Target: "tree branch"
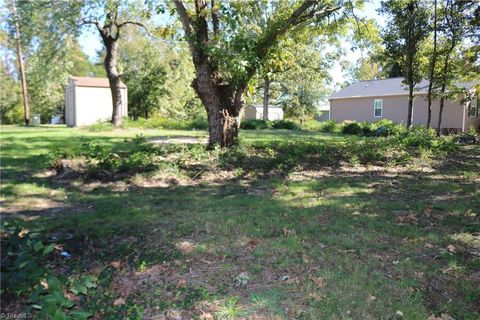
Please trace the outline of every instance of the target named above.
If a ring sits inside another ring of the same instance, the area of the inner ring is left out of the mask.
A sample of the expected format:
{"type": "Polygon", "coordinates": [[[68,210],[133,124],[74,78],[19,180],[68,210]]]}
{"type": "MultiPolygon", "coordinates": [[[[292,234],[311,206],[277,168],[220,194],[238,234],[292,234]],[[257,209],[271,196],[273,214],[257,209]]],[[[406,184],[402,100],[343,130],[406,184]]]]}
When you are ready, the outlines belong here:
{"type": "Polygon", "coordinates": [[[148,35],[154,38],[154,39],[158,39],[157,37],[150,33],[149,29],[142,23],[141,22],[133,21],[126,21],[122,23],[120,23],[117,27],[119,31],[123,26],[125,26],[131,24],[136,25],[144,29],[148,35]]]}
{"type": "Polygon", "coordinates": [[[219,31],[219,18],[217,12],[217,11],[215,8],[215,0],[211,0],[211,11],[212,19],[213,31],[214,35],[218,35],[219,31]]]}
{"type": "Polygon", "coordinates": [[[102,29],[99,22],[95,20],[88,20],[82,19],[82,23],[78,26],[80,27],[84,25],[92,24],[95,25],[99,32],[101,33],[103,31],[101,31],[102,29]]]}
{"type": "Polygon", "coordinates": [[[179,0],[174,0],[175,5],[176,9],[181,21],[185,34],[188,43],[192,54],[195,50],[195,45],[194,41],[192,37],[192,28],[189,16],[183,3],[183,1],[179,0]]]}
{"type": "MultiPolygon", "coordinates": [[[[284,21],[279,23],[276,27],[273,27],[271,31],[266,31],[266,35],[258,43],[255,50],[258,59],[262,60],[268,51],[281,35],[285,34],[290,28],[305,22],[315,17],[316,18],[324,17],[340,9],[340,7],[332,7],[324,6],[320,8],[316,8],[317,2],[309,0],[304,0],[301,6],[296,9],[290,16],[289,18],[284,21]]],[[[248,75],[253,75],[256,69],[256,65],[251,65],[248,71],[248,75]]]]}

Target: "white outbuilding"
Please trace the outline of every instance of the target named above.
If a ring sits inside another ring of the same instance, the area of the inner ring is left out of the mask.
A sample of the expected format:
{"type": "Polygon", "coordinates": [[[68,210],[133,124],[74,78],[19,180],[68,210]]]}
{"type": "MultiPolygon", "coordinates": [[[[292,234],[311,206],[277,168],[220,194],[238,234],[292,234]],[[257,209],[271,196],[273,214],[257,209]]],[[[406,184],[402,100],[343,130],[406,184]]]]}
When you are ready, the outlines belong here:
{"type": "MultiPolygon", "coordinates": [[[[111,120],[113,110],[111,93],[108,78],[80,77],[70,77],[68,85],[65,91],[65,124],[70,127],[91,125],[99,121],[111,120]]],[[[127,100],[128,98],[127,88],[125,84],[121,81],[121,95],[122,103],[121,116],[125,118],[128,114],[127,100]]]]}
{"type": "MultiPolygon", "coordinates": [[[[251,104],[253,105],[249,105],[245,108],[244,119],[252,119],[263,120],[263,105],[255,105],[251,104]]],[[[269,105],[268,108],[268,120],[282,120],[284,115],[283,110],[280,106],[274,105],[269,105]]]]}

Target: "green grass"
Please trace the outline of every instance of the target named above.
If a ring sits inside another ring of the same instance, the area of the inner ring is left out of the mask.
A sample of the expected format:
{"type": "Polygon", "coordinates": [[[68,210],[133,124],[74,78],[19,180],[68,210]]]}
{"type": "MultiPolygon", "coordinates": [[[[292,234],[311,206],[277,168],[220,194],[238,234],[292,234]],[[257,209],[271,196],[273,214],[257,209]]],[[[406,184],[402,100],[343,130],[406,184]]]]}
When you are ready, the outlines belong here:
{"type": "MultiPolygon", "coordinates": [[[[270,174],[261,177],[250,172],[247,165],[239,175],[235,169],[204,165],[219,162],[215,155],[204,155],[168,174],[177,181],[157,180],[162,170],[101,183],[88,180],[56,180],[43,174],[50,164],[52,150],[69,148],[82,142],[97,141],[117,149],[140,133],[149,138],[168,136],[207,136],[204,131],[141,130],[137,129],[94,131],[88,129],[1,127],[2,207],[2,218],[7,221],[17,221],[27,228],[41,230],[45,238],[55,232],[73,233],[74,239],[63,244],[74,258],[64,263],[71,272],[100,275],[101,288],[83,305],[99,318],[114,319],[152,316],[161,314],[186,318],[210,315],[217,319],[235,319],[257,315],[272,319],[397,319],[424,319],[433,314],[447,313],[457,319],[478,319],[480,315],[478,280],[479,258],[472,253],[480,252],[479,234],[480,182],[479,147],[462,148],[456,155],[433,160],[423,167],[409,166],[372,171],[364,166],[332,169],[298,170],[291,168],[283,175],[270,174]],[[114,271],[109,265],[113,261],[122,261],[122,268],[114,271]],[[125,296],[126,305],[114,306],[112,301],[125,296]],[[211,176],[224,178],[209,181],[207,171],[212,171],[211,176]],[[193,179],[199,167],[206,172],[193,179]],[[241,273],[244,281],[236,281],[241,273]]],[[[358,142],[365,138],[302,131],[261,130],[240,132],[244,144],[267,147],[278,142],[319,142],[330,146],[358,142]]]]}

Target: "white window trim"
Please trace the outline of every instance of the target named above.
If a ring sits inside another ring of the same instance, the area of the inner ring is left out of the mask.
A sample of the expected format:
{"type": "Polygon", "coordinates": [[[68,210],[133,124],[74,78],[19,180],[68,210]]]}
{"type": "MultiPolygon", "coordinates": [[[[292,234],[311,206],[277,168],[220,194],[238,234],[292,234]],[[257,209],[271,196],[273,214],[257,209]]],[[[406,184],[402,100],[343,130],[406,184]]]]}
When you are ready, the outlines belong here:
{"type": "Polygon", "coordinates": [[[373,114],[374,118],[382,118],[383,116],[383,99],[374,99],[373,110],[373,114]],[[379,116],[376,116],[375,112],[376,110],[376,102],[379,101],[381,102],[380,112],[381,111],[379,116]]]}
{"type": "Polygon", "coordinates": [[[467,112],[467,116],[471,118],[475,118],[478,117],[478,95],[475,95],[472,100],[471,100],[469,105],[468,108],[467,112]],[[470,115],[471,108],[474,101],[476,102],[476,110],[475,115],[470,115]]]}

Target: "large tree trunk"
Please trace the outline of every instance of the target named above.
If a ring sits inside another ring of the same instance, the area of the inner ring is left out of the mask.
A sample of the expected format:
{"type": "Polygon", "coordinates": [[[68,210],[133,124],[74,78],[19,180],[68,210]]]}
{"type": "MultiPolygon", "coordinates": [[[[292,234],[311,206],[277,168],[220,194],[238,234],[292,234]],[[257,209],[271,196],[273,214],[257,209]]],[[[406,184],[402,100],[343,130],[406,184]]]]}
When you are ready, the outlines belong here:
{"type": "Polygon", "coordinates": [[[269,97],[270,81],[268,77],[265,77],[264,82],[264,87],[263,106],[263,120],[267,121],[268,119],[268,115],[269,97]]]}
{"type": "Polygon", "coordinates": [[[14,1],[9,1],[10,10],[14,19],[15,27],[16,40],[17,52],[17,58],[19,66],[20,77],[22,90],[22,94],[24,109],[24,121],[25,125],[29,125],[30,121],[30,111],[28,95],[26,79],[24,62],[23,61],[23,55],[22,51],[20,30],[16,8],[14,1]]]}
{"type": "Polygon", "coordinates": [[[431,60],[429,74],[429,84],[427,96],[427,128],[430,128],[431,123],[432,107],[432,95],[435,70],[437,54],[436,52],[437,46],[437,0],[434,0],[434,24],[433,28],[434,28],[433,50],[431,60]]]}
{"type": "Polygon", "coordinates": [[[193,81],[192,85],[205,107],[208,116],[209,128],[209,138],[208,147],[212,148],[216,145],[223,147],[229,147],[238,143],[238,123],[237,118],[243,106],[243,101],[242,96],[244,89],[243,87],[235,88],[229,85],[221,85],[215,83],[213,74],[208,64],[199,62],[196,66],[196,73],[197,77],[193,81]]]}
{"type": "Polygon", "coordinates": [[[117,40],[109,37],[105,37],[106,56],[104,62],[105,67],[109,81],[112,98],[113,109],[111,123],[112,121],[113,126],[120,126],[122,118],[121,112],[122,108],[122,101],[120,80],[120,76],[117,70],[117,60],[118,44],[117,40]]]}

